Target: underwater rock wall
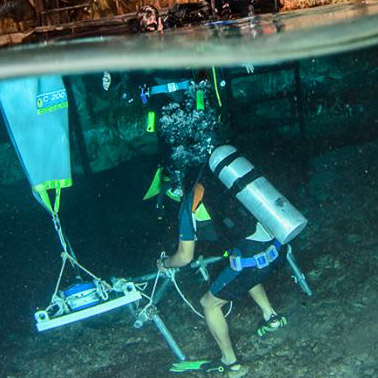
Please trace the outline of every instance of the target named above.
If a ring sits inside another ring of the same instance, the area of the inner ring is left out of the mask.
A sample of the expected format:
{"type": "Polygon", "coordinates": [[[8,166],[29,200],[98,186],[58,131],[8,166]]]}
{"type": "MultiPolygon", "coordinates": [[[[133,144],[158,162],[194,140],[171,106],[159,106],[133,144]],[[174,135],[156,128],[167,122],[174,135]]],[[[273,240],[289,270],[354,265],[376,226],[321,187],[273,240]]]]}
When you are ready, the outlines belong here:
{"type": "MultiPolygon", "coordinates": [[[[305,137],[324,143],[330,138],[342,140],[341,136],[349,134],[354,138],[355,144],[368,141],[375,132],[378,121],[378,111],[373,100],[378,88],[378,69],[376,64],[377,48],[336,56],[300,61],[298,65],[300,80],[300,90],[295,93],[295,74],[293,70],[277,70],[258,74],[258,66],[254,73],[248,75],[243,67],[228,69],[228,75],[241,71],[244,76],[227,81],[226,69],[218,74],[223,75],[231,97],[226,110],[231,113],[231,126],[236,134],[252,134],[255,141],[280,137],[293,138],[300,136],[298,101],[301,101],[305,137]]],[[[158,148],[155,134],[146,131],[147,113],[150,109],[142,104],[137,91],[145,79],[141,73],[125,73],[113,78],[112,87],[106,92],[102,86],[102,73],[96,75],[76,76],[69,79],[75,101],[71,106],[71,144],[73,173],[83,172],[83,165],[86,159],[90,171],[95,172],[115,167],[121,163],[142,155],[156,154],[158,148]],[[133,96],[128,92],[128,88],[133,88],[133,96]]],[[[19,181],[24,175],[18,162],[14,151],[9,142],[0,143],[0,157],[3,163],[0,168],[0,184],[9,184],[19,181]]]]}
{"type": "Polygon", "coordinates": [[[114,167],[139,155],[157,153],[157,143],[155,134],[146,132],[146,113],[137,102],[130,103],[124,90],[122,83],[113,84],[110,91],[105,91],[102,86],[102,73],[98,75],[77,76],[69,79],[75,101],[71,122],[71,129],[78,131],[73,133],[73,144],[72,148],[76,153],[73,160],[74,172],[81,172],[83,160],[87,158],[92,172],[96,172],[114,167]],[[84,148],[78,148],[78,132],[83,134],[84,148]]]}
{"type": "Polygon", "coordinates": [[[231,89],[235,102],[232,108],[237,109],[240,105],[244,111],[233,111],[233,115],[235,122],[241,130],[265,135],[269,137],[280,135],[298,135],[300,131],[299,126],[299,110],[303,117],[305,137],[310,138],[325,139],[347,133],[354,133],[361,127],[360,132],[365,133],[378,122],[378,112],[372,100],[378,88],[378,70],[376,64],[377,48],[322,58],[303,60],[286,69],[278,70],[259,74],[257,67],[254,74],[235,79],[231,83],[231,89]],[[294,69],[296,64],[299,71],[299,83],[300,88],[296,88],[295,73],[294,69]]]}

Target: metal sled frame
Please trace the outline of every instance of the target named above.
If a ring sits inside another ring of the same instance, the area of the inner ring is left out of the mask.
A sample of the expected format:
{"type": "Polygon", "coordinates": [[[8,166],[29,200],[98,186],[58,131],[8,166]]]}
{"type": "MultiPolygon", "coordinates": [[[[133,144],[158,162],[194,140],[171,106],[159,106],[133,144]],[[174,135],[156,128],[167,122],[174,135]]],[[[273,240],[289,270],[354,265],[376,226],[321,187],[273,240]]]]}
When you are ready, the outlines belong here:
{"type": "MultiPolygon", "coordinates": [[[[152,321],[156,326],[177,358],[182,361],[187,360],[185,355],[166,326],[159,314],[156,305],[161,299],[171,283],[170,277],[166,277],[162,284],[155,294],[152,302],[140,311],[137,311],[133,303],[142,299],[141,294],[138,289],[134,287],[133,281],[138,282],[144,282],[156,279],[157,273],[147,275],[138,277],[127,283],[132,285],[133,289],[129,291],[119,298],[111,299],[97,305],[78,311],[63,315],[50,319],[46,311],[37,311],[35,315],[37,322],[36,326],[40,332],[59,327],[82,320],[125,306],[131,313],[135,319],[133,327],[139,329],[147,322],[152,321]]],[[[312,292],[307,283],[304,275],[296,264],[291,247],[289,244],[287,254],[287,260],[294,274],[295,281],[308,296],[312,296],[312,292]]],[[[205,280],[207,275],[202,271],[209,265],[223,260],[223,257],[213,257],[206,259],[200,258],[189,266],[192,268],[198,268],[202,275],[205,280]]]]}
{"type": "MultiPolygon", "coordinates": [[[[141,299],[140,292],[136,290],[121,297],[111,300],[99,304],[79,311],[73,312],[69,314],[59,316],[55,318],[49,319],[47,316],[46,320],[41,319],[37,320],[36,326],[39,332],[44,331],[55,328],[89,318],[109,311],[126,305],[130,303],[141,299]]],[[[40,310],[36,315],[43,315],[40,310]]]]}

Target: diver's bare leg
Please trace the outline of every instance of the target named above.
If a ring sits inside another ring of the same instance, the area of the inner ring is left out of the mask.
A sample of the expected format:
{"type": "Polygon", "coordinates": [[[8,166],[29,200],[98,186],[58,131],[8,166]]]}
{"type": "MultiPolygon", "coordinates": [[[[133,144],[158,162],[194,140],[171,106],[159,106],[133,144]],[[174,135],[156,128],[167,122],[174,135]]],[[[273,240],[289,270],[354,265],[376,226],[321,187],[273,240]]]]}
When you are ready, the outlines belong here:
{"type": "Polygon", "coordinates": [[[264,319],[269,320],[272,314],[277,315],[270,303],[270,302],[266,294],[264,287],[260,284],[258,284],[251,289],[250,288],[249,293],[253,299],[255,301],[262,311],[264,319]]]}
{"type": "Polygon", "coordinates": [[[228,302],[216,297],[209,292],[207,292],[201,299],[201,304],[203,307],[205,315],[205,319],[209,329],[212,335],[216,341],[221,351],[222,357],[222,361],[226,364],[230,364],[236,361],[236,357],[234,352],[229,334],[229,329],[225,318],[222,311],[222,306],[228,302]]]}

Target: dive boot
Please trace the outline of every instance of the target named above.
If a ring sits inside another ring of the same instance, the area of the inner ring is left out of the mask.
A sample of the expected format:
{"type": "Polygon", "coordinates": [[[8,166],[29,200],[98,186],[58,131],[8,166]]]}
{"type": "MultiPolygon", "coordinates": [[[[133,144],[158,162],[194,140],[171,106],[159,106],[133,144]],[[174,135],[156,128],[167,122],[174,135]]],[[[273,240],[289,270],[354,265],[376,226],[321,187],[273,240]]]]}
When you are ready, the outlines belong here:
{"type": "Polygon", "coordinates": [[[259,337],[263,336],[267,333],[276,331],[281,328],[287,325],[287,321],[285,317],[280,315],[272,314],[270,318],[266,321],[257,329],[257,333],[259,337]]]}
{"type": "Polygon", "coordinates": [[[218,359],[210,360],[186,361],[181,362],[177,363],[174,363],[169,371],[178,373],[192,371],[202,371],[208,373],[224,373],[238,371],[242,368],[238,361],[233,362],[233,363],[228,365],[223,362],[219,357],[218,359]]]}

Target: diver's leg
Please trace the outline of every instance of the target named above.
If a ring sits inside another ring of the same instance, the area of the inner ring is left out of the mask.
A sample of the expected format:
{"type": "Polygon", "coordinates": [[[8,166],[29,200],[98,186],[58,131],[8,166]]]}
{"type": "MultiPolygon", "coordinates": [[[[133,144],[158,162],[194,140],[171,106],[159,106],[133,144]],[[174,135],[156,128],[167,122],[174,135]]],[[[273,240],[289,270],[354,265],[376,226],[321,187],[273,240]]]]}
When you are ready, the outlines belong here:
{"type": "Polygon", "coordinates": [[[236,357],[234,352],[229,334],[229,329],[225,318],[222,311],[222,306],[228,302],[216,297],[209,291],[201,298],[201,304],[203,307],[205,315],[205,319],[209,329],[212,335],[216,341],[221,351],[223,364],[224,363],[228,365],[236,361],[236,357]]]}
{"type": "Polygon", "coordinates": [[[262,284],[258,284],[250,289],[249,292],[250,295],[260,308],[263,314],[263,316],[266,321],[270,319],[272,315],[277,315],[270,303],[270,302],[267,296],[264,288],[262,284]]]}

